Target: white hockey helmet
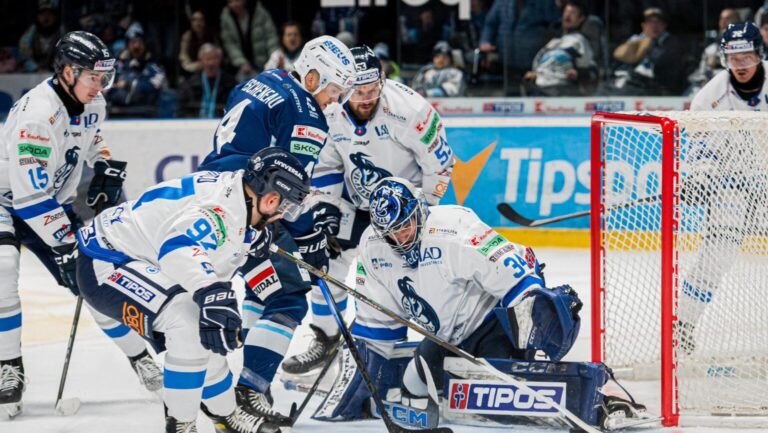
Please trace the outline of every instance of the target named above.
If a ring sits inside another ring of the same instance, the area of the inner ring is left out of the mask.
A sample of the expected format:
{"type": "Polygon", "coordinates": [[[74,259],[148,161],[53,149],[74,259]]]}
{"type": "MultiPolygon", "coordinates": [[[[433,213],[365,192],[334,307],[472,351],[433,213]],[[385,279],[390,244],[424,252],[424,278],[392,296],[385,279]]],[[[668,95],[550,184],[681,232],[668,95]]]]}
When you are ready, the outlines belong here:
{"type": "Polygon", "coordinates": [[[339,103],[345,103],[351,94],[356,77],[356,72],[354,59],[348,47],[332,36],[321,36],[306,43],[294,65],[296,72],[300,75],[303,85],[306,75],[314,69],[319,75],[319,87],[313,92],[314,96],[331,84],[337,86],[341,91],[339,103]]]}

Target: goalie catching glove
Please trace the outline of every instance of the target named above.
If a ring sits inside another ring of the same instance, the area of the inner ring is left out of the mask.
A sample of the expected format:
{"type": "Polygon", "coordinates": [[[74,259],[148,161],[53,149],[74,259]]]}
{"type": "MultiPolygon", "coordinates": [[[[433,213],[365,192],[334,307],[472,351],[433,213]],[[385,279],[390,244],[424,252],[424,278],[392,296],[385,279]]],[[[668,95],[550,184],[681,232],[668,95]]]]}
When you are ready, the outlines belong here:
{"type": "Polygon", "coordinates": [[[200,307],[199,330],[201,343],[204,348],[220,355],[224,355],[242,346],[241,330],[242,322],[238,309],[236,297],[230,282],[217,282],[195,292],[193,298],[200,307]]]}

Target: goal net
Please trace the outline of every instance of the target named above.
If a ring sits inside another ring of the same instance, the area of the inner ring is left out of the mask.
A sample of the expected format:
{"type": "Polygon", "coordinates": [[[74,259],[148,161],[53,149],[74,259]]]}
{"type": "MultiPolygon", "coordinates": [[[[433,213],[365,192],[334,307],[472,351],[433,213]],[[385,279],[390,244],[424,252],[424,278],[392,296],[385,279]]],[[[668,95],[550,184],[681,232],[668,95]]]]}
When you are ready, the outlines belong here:
{"type": "Polygon", "coordinates": [[[657,380],[664,425],[677,425],[681,416],[741,415],[752,418],[768,415],[768,114],[737,112],[683,112],[632,114],[597,113],[592,119],[592,214],[592,357],[639,380],[657,380]]]}

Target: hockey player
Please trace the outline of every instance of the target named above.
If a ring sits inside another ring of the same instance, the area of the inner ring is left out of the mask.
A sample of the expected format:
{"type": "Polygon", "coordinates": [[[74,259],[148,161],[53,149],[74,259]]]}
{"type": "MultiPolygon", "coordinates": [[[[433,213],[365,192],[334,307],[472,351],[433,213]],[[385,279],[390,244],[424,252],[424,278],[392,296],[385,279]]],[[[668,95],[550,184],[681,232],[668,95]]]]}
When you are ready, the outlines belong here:
{"type": "MultiPolygon", "coordinates": [[[[687,170],[682,179],[682,198],[684,204],[693,205],[708,204],[706,218],[702,226],[704,237],[693,264],[683,279],[678,308],[677,338],[683,351],[690,355],[695,349],[695,332],[696,324],[706,308],[713,300],[729,269],[739,261],[738,257],[746,231],[741,229],[755,212],[757,203],[765,200],[765,181],[753,178],[736,188],[732,187],[734,175],[752,171],[743,164],[736,163],[742,159],[728,157],[724,153],[733,152],[733,148],[722,144],[717,148],[703,136],[701,140],[691,136],[692,150],[687,158],[687,170]],[[722,176],[713,175],[715,166],[722,176]]],[[[750,22],[729,25],[723,34],[720,45],[720,59],[726,69],[720,72],[699,91],[692,102],[691,110],[730,110],[763,111],[768,110],[768,82],[766,75],[768,64],[764,59],[764,44],[758,27],[750,22]]],[[[755,167],[754,172],[763,173],[765,167],[755,167]]]]}
{"type": "MultiPolygon", "coordinates": [[[[21,355],[21,306],[18,292],[20,245],[24,245],[40,259],[59,284],[68,288],[77,296],[78,292],[75,276],[76,241],[73,232],[82,223],[71,209],[84,164],[92,165],[96,174],[88,192],[88,204],[93,207],[103,197],[109,206],[119,201],[122,182],[125,176],[125,162],[111,161],[98,127],[105,118],[105,102],[101,92],[113,83],[115,61],[103,41],[90,33],[78,31],[65,34],[56,44],[54,64],[55,76],[44,81],[28,92],[13,106],[0,133],[0,405],[9,404],[9,413],[16,414],[21,408],[21,397],[26,381],[21,355]]],[[[147,352],[143,340],[120,323],[91,310],[98,325],[124,351],[143,384],[150,390],[158,390],[162,384],[161,372],[147,352]]]]}
{"type": "Polygon", "coordinates": [[[259,255],[268,250],[271,237],[264,225],[297,211],[309,191],[309,178],[297,159],[282,149],[268,148],[256,153],[249,161],[246,169],[233,172],[199,172],[183,178],[164,182],[145,191],[139,199],[105,210],[77,234],[81,254],[77,261],[78,279],[83,295],[96,309],[131,328],[161,350],[166,349],[164,377],[164,401],[166,409],[166,432],[196,432],[195,422],[199,406],[213,420],[217,433],[250,433],[279,431],[278,427],[248,413],[235,400],[231,374],[224,355],[241,346],[241,319],[231,281],[250,254],[259,255]]]}
{"type": "MultiPolygon", "coordinates": [[[[578,333],[580,301],[570,286],[546,289],[538,262],[531,249],[509,242],[480,220],[470,209],[458,206],[426,206],[411,183],[404,179],[391,177],[381,180],[370,196],[371,226],[362,234],[356,279],[358,291],[383,306],[418,324],[426,330],[476,356],[492,358],[530,359],[530,349],[542,349],[553,360],[560,360],[572,346],[578,333]],[[519,328],[514,342],[510,337],[519,328]]],[[[352,330],[372,378],[387,377],[383,371],[397,341],[405,339],[407,328],[365,303],[358,303],[356,319],[352,330]]],[[[404,396],[411,401],[428,396],[426,375],[431,374],[438,391],[442,390],[444,358],[448,352],[426,338],[419,344],[401,379],[404,396]],[[429,367],[429,373],[422,366],[418,357],[423,357],[429,367]]],[[[369,395],[358,373],[353,376],[342,374],[315,417],[326,420],[356,419],[363,416],[365,402],[369,395]]],[[[387,392],[379,381],[380,392],[387,392]]]]}
{"type": "MultiPolygon", "coordinates": [[[[307,42],[295,64],[295,71],[268,70],[236,87],[230,95],[225,114],[216,131],[213,151],[205,158],[201,170],[227,171],[241,169],[252,154],[272,144],[286,150],[299,159],[307,173],[311,174],[326,139],[328,128],[323,112],[330,104],[346,102],[355,79],[355,66],[349,49],[333,37],[323,36],[307,42]]],[[[307,273],[278,255],[269,259],[251,257],[242,269],[247,284],[246,299],[243,306],[246,335],[244,353],[244,366],[236,389],[239,400],[247,402],[250,413],[259,416],[267,416],[284,425],[291,421],[271,409],[270,385],[287,349],[294,330],[308,311],[305,293],[310,289],[310,279],[307,273]]],[[[274,225],[276,243],[288,251],[301,252],[304,258],[319,267],[327,267],[328,260],[325,245],[325,234],[319,230],[312,232],[310,223],[282,221],[274,225]]]]}
{"type": "MultiPolygon", "coordinates": [[[[348,103],[331,107],[326,113],[329,126],[330,141],[322,150],[313,177],[313,188],[326,194],[320,197],[322,203],[314,207],[314,225],[336,240],[342,252],[331,259],[329,269],[331,275],[343,281],[355,259],[357,245],[363,232],[370,223],[368,203],[372,189],[383,177],[394,176],[405,178],[422,189],[429,205],[438,204],[449,184],[454,160],[439,114],[426,100],[407,86],[384,78],[381,72],[381,63],[370,48],[364,45],[351,49],[358,71],[355,89],[348,103]]],[[[339,330],[318,287],[312,290],[312,306],[314,340],[307,351],[287,359],[281,368],[287,373],[284,379],[289,380],[292,374],[304,374],[323,365],[339,338],[339,330]]],[[[334,287],[333,294],[337,303],[343,311],[347,304],[346,294],[334,287]]]]}
{"type": "Polygon", "coordinates": [[[744,23],[730,24],[723,34],[720,45],[720,58],[725,70],[721,71],[710,80],[696,95],[691,104],[691,110],[735,110],[762,111],[768,109],[768,91],[766,77],[767,62],[763,60],[764,50],[764,44],[759,29],[751,22],[744,23]]]}

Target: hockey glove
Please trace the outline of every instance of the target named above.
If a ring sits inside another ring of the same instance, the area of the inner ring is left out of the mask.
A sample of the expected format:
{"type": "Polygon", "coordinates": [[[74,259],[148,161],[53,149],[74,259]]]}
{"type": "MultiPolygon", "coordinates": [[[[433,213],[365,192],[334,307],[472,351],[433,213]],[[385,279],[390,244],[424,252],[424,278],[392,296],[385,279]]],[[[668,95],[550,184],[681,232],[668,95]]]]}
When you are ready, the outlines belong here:
{"type": "Polygon", "coordinates": [[[528,348],[541,350],[545,352],[552,361],[558,362],[566,355],[576,341],[580,328],[580,318],[579,313],[582,307],[582,303],[577,294],[569,285],[564,285],[553,288],[534,289],[526,297],[535,296],[531,317],[533,324],[533,328],[528,338],[528,348]]]}
{"type": "Polygon", "coordinates": [[[303,258],[306,262],[317,268],[327,272],[329,264],[329,254],[327,248],[327,242],[326,235],[321,231],[318,230],[310,234],[300,237],[294,239],[303,258]]]}
{"type": "Polygon", "coordinates": [[[338,207],[328,203],[321,203],[313,208],[314,229],[325,233],[326,237],[328,252],[330,259],[336,259],[341,253],[341,247],[336,239],[340,229],[341,212],[338,207]]]}
{"type": "Polygon", "coordinates": [[[199,330],[201,343],[204,348],[220,355],[224,355],[242,346],[241,330],[242,322],[238,309],[236,297],[230,282],[218,282],[194,292],[193,298],[200,307],[199,330]]]}
{"type": "Polygon", "coordinates": [[[321,202],[313,208],[314,230],[319,230],[329,236],[337,236],[340,229],[340,225],[341,213],[338,207],[328,203],[321,202]]]}
{"type": "Polygon", "coordinates": [[[251,245],[251,249],[249,250],[248,254],[256,258],[264,258],[268,257],[270,253],[269,249],[271,244],[273,243],[274,237],[273,233],[269,226],[265,226],[260,232],[258,232],[255,239],[251,245]]]}
{"type": "Polygon", "coordinates": [[[126,177],[126,167],[127,163],[123,161],[107,160],[99,160],[94,165],[94,170],[95,174],[91,182],[87,193],[86,204],[93,209],[99,200],[103,199],[105,203],[105,208],[116,205],[119,201],[121,196],[123,183],[126,177]]]}
{"type": "Polygon", "coordinates": [[[80,295],[77,283],[76,274],[76,261],[78,254],[77,243],[72,243],[59,246],[53,248],[54,259],[59,269],[59,276],[64,285],[76,296],[80,295]]]}

